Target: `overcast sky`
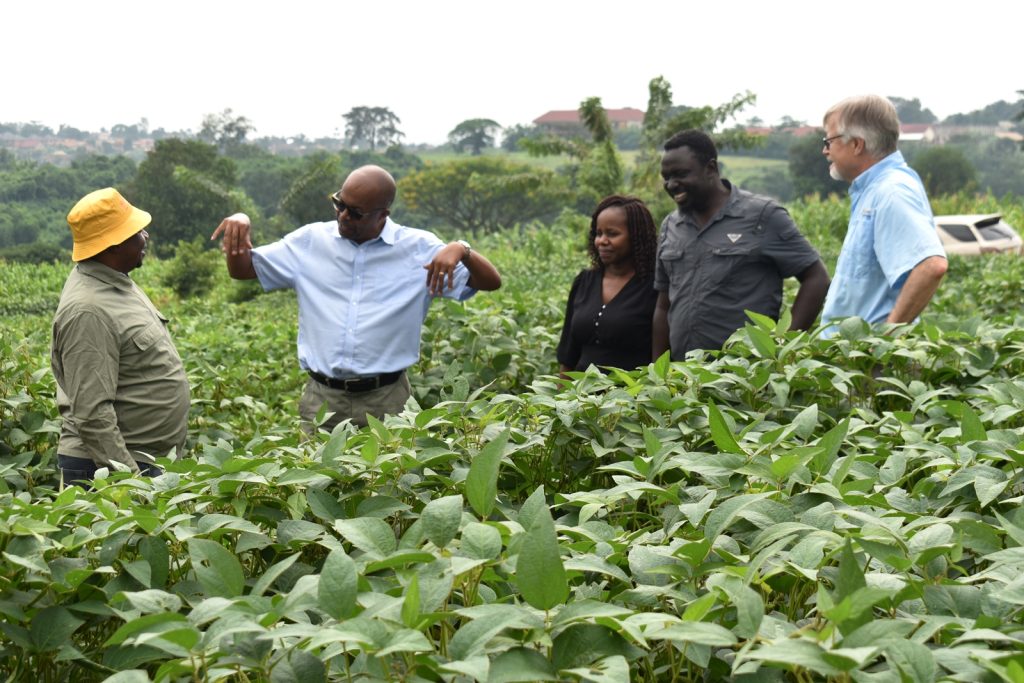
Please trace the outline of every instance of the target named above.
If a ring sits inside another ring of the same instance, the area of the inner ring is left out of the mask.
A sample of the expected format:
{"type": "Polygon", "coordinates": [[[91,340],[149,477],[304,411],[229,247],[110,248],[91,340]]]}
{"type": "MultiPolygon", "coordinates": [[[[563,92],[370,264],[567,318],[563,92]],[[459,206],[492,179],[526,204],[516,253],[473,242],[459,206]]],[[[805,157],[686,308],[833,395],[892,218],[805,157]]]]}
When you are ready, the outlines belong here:
{"type": "Polygon", "coordinates": [[[230,109],[251,119],[260,135],[332,135],[344,130],[342,115],[354,106],[387,106],[400,117],[407,142],[441,143],[454,125],[467,118],[492,118],[503,126],[528,122],[551,109],[574,109],[586,97],[599,96],[606,107],[646,107],[648,82],[661,74],[672,84],[676,104],[719,104],[748,89],[757,95],[757,104],[741,113],[741,121],[756,115],[771,124],[786,115],[816,124],[827,106],[848,95],[870,92],[918,99],[939,116],[974,110],[1001,99],[1015,101],[1024,85],[1021,28],[1024,23],[1024,3],[977,0],[956,5],[914,0],[865,0],[842,3],[802,0],[693,2],[525,0],[507,2],[290,0],[285,2],[219,0],[45,1],[16,0],[5,4],[0,25],[0,122],[31,121],[93,130],[147,118],[151,128],[198,130],[204,114],[230,109]]]}

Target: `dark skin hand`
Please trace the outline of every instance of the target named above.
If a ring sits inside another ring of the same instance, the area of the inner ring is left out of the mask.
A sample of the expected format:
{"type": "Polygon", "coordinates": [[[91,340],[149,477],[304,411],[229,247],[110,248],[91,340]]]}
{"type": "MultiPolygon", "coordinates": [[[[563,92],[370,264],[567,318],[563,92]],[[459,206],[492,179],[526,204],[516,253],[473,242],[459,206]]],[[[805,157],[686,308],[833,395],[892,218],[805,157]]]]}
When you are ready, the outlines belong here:
{"type": "Polygon", "coordinates": [[[820,259],[796,276],[801,283],[791,309],[791,323],[790,330],[798,330],[805,331],[812,327],[820,312],[831,281],[825,266],[820,259]]]}
{"type": "Polygon", "coordinates": [[[464,263],[470,274],[468,285],[480,291],[494,291],[501,287],[501,276],[489,260],[474,250],[468,254],[463,246],[455,241],[441,249],[430,263],[422,267],[427,270],[426,285],[432,296],[442,296],[446,276],[448,283],[448,289],[451,290],[454,286],[455,269],[460,261],[464,263]]]}

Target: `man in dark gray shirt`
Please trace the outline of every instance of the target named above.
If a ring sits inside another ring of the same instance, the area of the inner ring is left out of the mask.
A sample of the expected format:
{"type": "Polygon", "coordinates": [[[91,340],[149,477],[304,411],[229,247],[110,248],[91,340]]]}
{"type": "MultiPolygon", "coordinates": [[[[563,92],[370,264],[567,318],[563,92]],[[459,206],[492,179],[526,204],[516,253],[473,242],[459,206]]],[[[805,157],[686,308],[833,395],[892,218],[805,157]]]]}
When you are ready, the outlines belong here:
{"type": "Polygon", "coordinates": [[[691,349],[720,349],[728,337],[747,322],[746,309],[777,319],[781,309],[783,280],[794,275],[801,283],[792,310],[792,329],[809,329],[820,311],[830,280],[818,254],[799,231],[786,210],[772,200],[739,189],[720,177],[715,145],[709,136],[699,130],[686,130],[667,140],[661,166],[664,186],[679,208],[664,219],[659,242],[654,287],[660,292],[653,319],[653,358],[657,358],[670,348],[672,360],[682,360],[691,349]]]}
{"type": "Polygon", "coordinates": [[[183,449],[190,403],[188,382],[180,359],[165,325],[167,321],[127,274],[143,262],[151,215],[132,206],[113,187],[93,192],[78,202],[67,217],[74,239],[73,260],[78,263],[67,279],[53,323],[51,365],[57,384],[57,404],[62,417],[62,429],[58,449],[58,462],[65,485],[81,483],[93,478],[97,468],[121,466],[136,473],[159,474],[152,458],[183,449]]]}

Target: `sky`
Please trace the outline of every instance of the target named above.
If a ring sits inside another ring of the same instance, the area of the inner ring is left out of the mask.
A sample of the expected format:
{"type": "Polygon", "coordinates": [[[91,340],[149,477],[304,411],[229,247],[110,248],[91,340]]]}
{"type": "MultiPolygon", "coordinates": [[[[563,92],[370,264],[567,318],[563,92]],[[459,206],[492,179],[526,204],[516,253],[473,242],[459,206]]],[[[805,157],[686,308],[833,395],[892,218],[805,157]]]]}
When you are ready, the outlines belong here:
{"type": "Polygon", "coordinates": [[[456,2],[452,0],[368,2],[305,0],[267,2],[224,0],[43,1],[16,0],[5,4],[0,31],[0,121],[67,125],[93,131],[147,119],[151,129],[199,130],[204,115],[229,109],[253,122],[256,135],[323,137],[344,134],[343,114],[356,106],[385,106],[396,114],[407,143],[440,144],[461,120],[487,117],[504,126],[527,124],[550,109],[576,109],[584,99],[598,95],[607,108],[646,108],[649,80],[662,75],[672,86],[676,105],[718,105],[749,89],[758,100],[739,114],[740,123],[756,116],[770,124],[786,116],[817,125],[828,106],[848,95],[872,93],[918,99],[941,118],[1001,100],[1016,101],[1024,87],[1020,33],[1024,20],[1024,3],[983,0],[948,5],[917,0],[865,0],[844,3],[797,0],[709,2],[532,0],[456,2]]]}

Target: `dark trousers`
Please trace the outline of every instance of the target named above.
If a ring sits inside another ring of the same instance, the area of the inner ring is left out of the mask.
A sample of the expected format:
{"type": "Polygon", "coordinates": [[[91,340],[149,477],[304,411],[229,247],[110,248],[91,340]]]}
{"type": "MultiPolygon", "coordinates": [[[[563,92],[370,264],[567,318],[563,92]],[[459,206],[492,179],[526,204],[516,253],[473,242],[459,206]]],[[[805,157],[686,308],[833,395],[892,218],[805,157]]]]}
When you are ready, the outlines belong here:
{"type": "MultiPolygon", "coordinates": [[[[90,459],[58,454],[58,465],[62,475],[64,486],[78,485],[84,488],[91,488],[90,482],[95,476],[97,468],[96,463],[90,459]]],[[[157,465],[136,461],[142,475],[153,477],[158,476],[164,472],[157,465]]]]}

